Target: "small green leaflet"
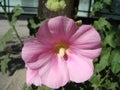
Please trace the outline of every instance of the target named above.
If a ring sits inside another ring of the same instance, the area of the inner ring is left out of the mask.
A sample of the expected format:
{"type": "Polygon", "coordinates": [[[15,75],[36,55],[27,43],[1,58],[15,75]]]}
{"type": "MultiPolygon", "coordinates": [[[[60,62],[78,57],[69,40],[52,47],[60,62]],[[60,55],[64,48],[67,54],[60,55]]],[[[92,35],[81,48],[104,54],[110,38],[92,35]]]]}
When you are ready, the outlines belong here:
{"type": "Polygon", "coordinates": [[[106,80],[103,86],[104,87],[109,90],[117,90],[116,87],[118,87],[118,83],[116,82],[111,82],[110,80],[106,80]]]}
{"type": "Polygon", "coordinates": [[[8,66],[7,64],[8,64],[10,54],[8,53],[5,57],[3,61],[1,61],[1,70],[2,74],[5,74],[7,70],[8,66]]]}
{"type": "Polygon", "coordinates": [[[112,2],[112,0],[103,0],[103,4],[104,3],[108,5],[110,5],[112,2]]]}
{"type": "Polygon", "coordinates": [[[110,23],[103,17],[101,17],[98,21],[94,21],[94,24],[93,24],[96,29],[99,30],[104,30],[102,31],[106,32],[106,29],[111,30],[111,26],[112,27],[110,23]]]}
{"type": "Polygon", "coordinates": [[[103,3],[102,3],[98,1],[93,5],[93,10],[95,11],[99,11],[103,9],[103,3]]]}
{"type": "Polygon", "coordinates": [[[49,88],[44,86],[45,87],[38,87],[37,90],[53,90],[49,88]]]}
{"type": "Polygon", "coordinates": [[[93,85],[92,86],[96,88],[97,87],[99,86],[100,82],[100,74],[96,75],[98,74],[94,74],[90,80],[90,81],[93,85]]]}
{"type": "Polygon", "coordinates": [[[110,47],[108,48],[103,48],[102,53],[100,58],[100,62],[99,63],[95,65],[95,71],[99,71],[99,72],[103,70],[103,68],[104,70],[106,66],[108,66],[109,57],[110,57],[111,48],[110,47]]]}
{"type": "Polygon", "coordinates": [[[13,38],[13,32],[14,30],[12,28],[8,30],[5,34],[0,40],[0,51],[2,51],[4,49],[6,42],[12,40],[13,38]]]}
{"type": "Polygon", "coordinates": [[[28,19],[28,23],[29,33],[32,37],[32,35],[36,36],[35,35],[38,30],[38,28],[48,19],[44,19],[37,16],[33,17],[35,18],[28,19]]]}
{"type": "Polygon", "coordinates": [[[102,43],[104,46],[108,44],[110,46],[113,48],[117,47],[116,46],[116,36],[115,38],[116,32],[114,31],[108,31],[110,32],[106,32],[106,36],[102,43]]]}
{"type": "Polygon", "coordinates": [[[19,16],[25,11],[19,6],[17,6],[13,8],[12,12],[13,12],[11,16],[10,24],[13,25],[17,20],[18,16],[19,16]]]}
{"type": "Polygon", "coordinates": [[[120,50],[118,48],[117,50],[113,50],[110,57],[110,61],[109,61],[111,65],[111,68],[112,72],[116,74],[116,73],[120,72],[120,50]]]}

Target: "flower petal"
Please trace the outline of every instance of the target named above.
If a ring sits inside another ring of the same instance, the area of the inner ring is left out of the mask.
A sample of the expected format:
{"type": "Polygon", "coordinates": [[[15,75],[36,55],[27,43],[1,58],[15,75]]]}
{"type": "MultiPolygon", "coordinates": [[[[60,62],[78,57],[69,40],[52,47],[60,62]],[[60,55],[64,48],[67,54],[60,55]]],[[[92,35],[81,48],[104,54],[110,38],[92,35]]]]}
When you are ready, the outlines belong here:
{"type": "Polygon", "coordinates": [[[39,72],[41,76],[41,78],[43,85],[45,85],[51,88],[58,88],[65,85],[68,81],[69,79],[68,73],[66,65],[66,62],[60,57],[59,56],[57,60],[57,58],[53,60],[52,59],[50,63],[49,61],[49,64],[45,66],[47,68],[42,67],[39,71],[39,72]],[[49,70],[47,66],[51,66],[49,68],[49,70]]]}
{"type": "Polygon", "coordinates": [[[93,59],[95,59],[100,55],[102,48],[88,49],[82,49],[78,47],[76,45],[72,47],[71,45],[71,50],[77,53],[80,53],[78,54],[88,58],[93,59]]]}
{"type": "Polygon", "coordinates": [[[75,33],[78,28],[78,27],[73,20],[66,17],[61,16],[57,16],[59,17],[52,18],[45,22],[39,29],[36,35],[37,38],[39,38],[40,42],[46,43],[47,42],[47,45],[49,43],[53,44],[51,43],[58,42],[56,41],[62,39],[65,40],[70,39],[68,38],[72,36],[71,35],[75,33]],[[44,42],[45,40],[46,42],[44,42]]]}
{"type": "Polygon", "coordinates": [[[51,44],[55,41],[54,40],[51,34],[48,26],[48,21],[50,20],[48,20],[44,22],[40,27],[37,33],[36,34],[36,39],[37,37],[39,41],[44,44],[51,44]]]}
{"type": "Polygon", "coordinates": [[[78,55],[69,53],[69,59],[67,61],[67,65],[69,72],[70,80],[76,82],[76,83],[80,83],[86,81],[92,76],[93,72],[93,64],[91,59],[83,57],[83,56],[78,55]]]}
{"type": "Polygon", "coordinates": [[[31,69],[38,69],[44,67],[44,65],[45,65],[53,59],[55,55],[54,54],[54,53],[50,51],[50,52],[43,53],[39,55],[39,57],[33,62],[29,62],[25,64],[31,69]]]}
{"type": "Polygon", "coordinates": [[[28,68],[27,68],[26,81],[27,85],[29,86],[33,84],[37,86],[41,86],[42,84],[41,85],[41,80],[40,76],[38,72],[38,70],[32,70],[28,68]]]}
{"type": "Polygon", "coordinates": [[[45,52],[49,51],[50,45],[46,44],[48,45],[43,45],[35,38],[33,39],[29,39],[31,40],[26,41],[22,49],[22,57],[25,62],[25,63],[30,62],[35,62],[38,58],[41,53],[45,53],[45,52]]]}
{"type": "Polygon", "coordinates": [[[101,46],[101,39],[99,33],[94,29],[95,28],[90,25],[82,25],[71,38],[70,41],[74,43],[71,44],[74,45],[72,46],[77,45],[77,47],[85,49],[89,49],[100,48],[101,46]]]}
{"type": "Polygon", "coordinates": [[[48,25],[49,29],[52,34],[52,36],[53,34],[55,38],[57,35],[57,39],[59,37],[60,38],[67,39],[65,38],[69,39],[70,36],[75,33],[78,28],[78,27],[73,20],[66,17],[61,16],[57,16],[59,17],[52,18],[49,20],[48,25]]]}
{"type": "Polygon", "coordinates": [[[80,54],[89,58],[94,59],[100,55],[102,47],[101,49],[101,40],[100,36],[96,30],[90,25],[82,25],[78,30],[72,37],[70,40],[73,40],[70,42],[73,42],[70,47],[72,50],[76,50],[76,52],[80,53],[80,54]]]}

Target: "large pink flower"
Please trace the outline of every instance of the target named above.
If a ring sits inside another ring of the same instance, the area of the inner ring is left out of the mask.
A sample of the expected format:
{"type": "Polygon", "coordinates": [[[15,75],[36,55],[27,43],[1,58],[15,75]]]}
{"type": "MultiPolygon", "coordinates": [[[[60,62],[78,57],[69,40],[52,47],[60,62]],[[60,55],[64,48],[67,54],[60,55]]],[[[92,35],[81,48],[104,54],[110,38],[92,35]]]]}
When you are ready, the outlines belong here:
{"type": "Polygon", "coordinates": [[[28,85],[29,85],[33,84],[38,86],[45,85],[51,88],[58,88],[65,85],[69,80],[79,83],[83,82],[87,80],[92,76],[94,68],[93,65],[93,59],[97,58],[100,54],[101,50],[101,39],[97,31],[90,25],[83,25],[79,27],[77,26],[73,20],[66,17],[61,16],[57,16],[59,17],[52,18],[46,21],[39,29],[36,35],[36,37],[26,41],[22,50],[22,57],[25,63],[27,68],[27,72],[26,79],[28,85]]]}

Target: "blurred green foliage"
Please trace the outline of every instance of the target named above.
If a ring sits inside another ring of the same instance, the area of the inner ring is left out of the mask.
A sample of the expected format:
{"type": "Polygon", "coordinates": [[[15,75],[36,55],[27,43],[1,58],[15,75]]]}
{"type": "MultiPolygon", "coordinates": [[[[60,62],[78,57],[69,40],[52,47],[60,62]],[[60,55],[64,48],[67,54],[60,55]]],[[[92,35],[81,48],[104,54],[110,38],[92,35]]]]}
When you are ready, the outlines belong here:
{"type": "Polygon", "coordinates": [[[96,1],[93,5],[93,9],[91,13],[92,17],[93,16],[98,12],[102,11],[104,9],[109,7],[110,9],[109,5],[110,6],[112,2],[112,0],[96,0],[96,1]]]}
{"type": "MultiPolygon", "coordinates": [[[[13,33],[13,31],[16,35],[18,39],[21,44],[22,47],[22,43],[23,44],[21,39],[15,27],[15,24],[19,16],[24,12],[22,8],[19,6],[14,7],[11,13],[9,14],[7,13],[5,8],[2,4],[2,2],[0,2],[0,6],[3,10],[4,11],[4,15],[8,21],[9,25],[10,25],[10,29],[4,34],[2,38],[0,38],[0,51],[3,51],[6,46],[6,44],[8,41],[12,41],[14,36],[13,33]]],[[[7,72],[8,64],[10,53],[7,52],[7,54],[4,59],[4,60],[1,61],[1,72],[4,74],[7,72]]]]}
{"type": "MultiPolygon", "coordinates": [[[[93,24],[92,22],[93,25],[96,29],[100,33],[102,41],[102,49],[101,56],[97,59],[94,62],[95,67],[94,74],[91,79],[83,83],[75,84],[77,83],[70,82],[65,86],[61,88],[57,89],[58,90],[119,90],[120,88],[120,35],[120,24],[116,24],[111,22],[105,17],[101,17],[97,19],[99,20],[95,20],[93,24]]],[[[8,19],[9,23],[11,26],[10,30],[1,38],[0,43],[0,50],[3,50],[5,45],[7,41],[12,40],[13,37],[12,32],[16,31],[14,24],[16,23],[18,17],[22,14],[23,10],[18,6],[16,6],[13,10],[11,14],[12,15],[7,15],[7,13],[5,13],[5,17],[8,19]]],[[[46,19],[41,19],[40,17],[36,16],[35,17],[28,19],[28,27],[30,31],[29,32],[31,36],[36,34],[37,31],[40,26],[46,19]]],[[[101,12],[100,11],[108,6],[110,7],[112,0],[97,0],[93,6],[93,10],[91,14],[92,16],[96,15],[97,12],[101,12]]],[[[51,90],[50,88],[44,87],[37,87],[33,85],[29,87],[26,86],[26,84],[23,88],[23,90],[51,90]]],[[[6,72],[9,54],[8,53],[4,60],[2,63],[1,71],[4,73],[6,72]]]]}
{"type": "Polygon", "coordinates": [[[40,18],[40,17],[36,15],[37,16],[32,17],[34,18],[29,18],[28,21],[28,25],[27,25],[29,29],[29,35],[32,36],[34,35],[34,37],[39,28],[46,19],[42,18],[40,18]]]}

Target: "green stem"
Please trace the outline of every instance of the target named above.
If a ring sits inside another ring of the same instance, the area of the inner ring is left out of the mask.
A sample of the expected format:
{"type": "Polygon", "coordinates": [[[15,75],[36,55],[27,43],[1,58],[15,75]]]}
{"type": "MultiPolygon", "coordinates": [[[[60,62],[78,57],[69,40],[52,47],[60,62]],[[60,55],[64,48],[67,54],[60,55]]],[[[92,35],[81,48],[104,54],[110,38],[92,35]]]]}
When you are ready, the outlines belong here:
{"type": "Polygon", "coordinates": [[[106,75],[104,77],[100,82],[100,84],[104,82],[102,81],[105,81],[107,77],[108,78],[110,68],[108,68],[107,72],[106,70],[106,75]]]}
{"type": "Polygon", "coordinates": [[[23,43],[16,29],[14,25],[12,25],[12,29],[13,28],[16,35],[21,44],[22,47],[23,43]]]}
{"type": "Polygon", "coordinates": [[[5,14],[5,16],[8,20],[9,24],[13,29],[17,37],[21,44],[22,47],[23,43],[16,29],[14,25],[10,23],[10,20],[6,10],[4,7],[1,3],[0,1],[0,6],[1,6],[5,14]]]}

